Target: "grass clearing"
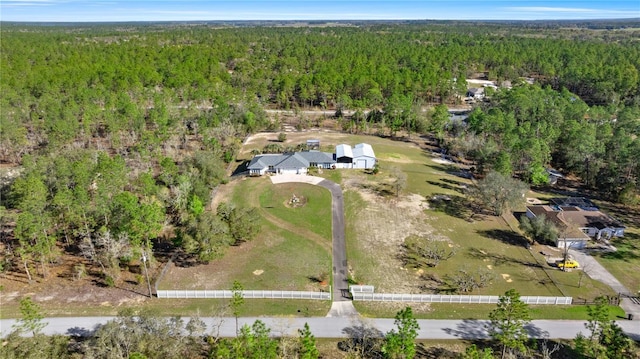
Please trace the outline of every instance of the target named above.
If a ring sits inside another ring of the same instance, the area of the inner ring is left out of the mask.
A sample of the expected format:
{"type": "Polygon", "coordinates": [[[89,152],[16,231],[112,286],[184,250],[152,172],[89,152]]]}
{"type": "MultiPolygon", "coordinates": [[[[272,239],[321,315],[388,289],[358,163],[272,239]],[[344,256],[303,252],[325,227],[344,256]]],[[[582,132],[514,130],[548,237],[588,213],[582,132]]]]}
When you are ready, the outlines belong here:
{"type": "Polygon", "coordinates": [[[285,183],[267,187],[259,196],[260,204],[261,208],[273,215],[301,228],[306,228],[326,238],[331,238],[331,196],[329,191],[321,187],[307,184],[295,183],[285,183]],[[294,195],[298,198],[300,207],[294,207],[295,204],[289,203],[294,195]]]}
{"type": "MultiPolygon", "coordinates": [[[[374,285],[377,292],[398,293],[427,293],[440,292],[450,276],[462,269],[472,272],[483,270],[494,274],[489,286],[465,294],[499,295],[514,287],[522,295],[571,296],[577,299],[593,300],[597,295],[614,295],[610,288],[585,276],[581,278],[579,271],[562,272],[548,265],[539,248],[526,249],[522,236],[512,231],[518,226],[512,217],[501,218],[474,213],[465,197],[466,189],[472,184],[464,170],[420,149],[416,144],[374,137],[311,131],[287,134],[287,142],[291,144],[303,143],[306,139],[320,138],[324,151],[340,143],[354,144],[366,141],[372,145],[380,162],[380,174],[371,175],[355,170],[323,171],[318,175],[341,184],[344,191],[347,247],[350,279],[357,283],[374,285]],[[435,267],[418,270],[404,268],[401,258],[401,243],[409,234],[418,234],[446,242],[457,250],[457,255],[435,267]],[[397,198],[390,186],[392,167],[397,167],[408,175],[406,191],[397,198]]],[[[223,288],[239,277],[247,289],[274,289],[276,284],[309,287],[309,276],[330,268],[330,249],[325,246],[331,242],[330,196],[324,189],[304,184],[272,185],[268,178],[248,178],[232,182],[231,199],[236,203],[259,207],[264,221],[263,230],[257,243],[264,243],[243,253],[229,253],[222,261],[227,269],[214,270],[223,288]],[[294,195],[309,199],[302,208],[292,208],[286,203],[294,195]],[[260,276],[253,274],[257,266],[266,268],[260,276]],[[314,269],[304,269],[301,274],[299,268],[308,268],[309,261],[314,269]]],[[[486,317],[488,311],[477,305],[445,307],[441,304],[423,305],[420,312],[427,318],[447,318],[456,312],[455,317],[486,317]]],[[[534,308],[539,318],[585,318],[584,310],[545,306],[534,308]]],[[[392,317],[403,304],[358,303],[357,307],[366,315],[392,317]]],[[[278,134],[260,134],[248,142],[241,152],[249,159],[251,149],[261,148],[278,134]]]]}
{"type": "MultiPolygon", "coordinates": [[[[75,305],[72,311],[68,305],[52,304],[45,302],[39,303],[45,316],[58,317],[93,316],[115,316],[120,311],[126,308],[133,308],[137,310],[148,309],[165,316],[178,316],[187,317],[197,315],[202,317],[209,316],[232,316],[228,299],[163,299],[153,298],[133,305],[111,306],[89,306],[75,305]]],[[[286,317],[325,316],[331,305],[330,301],[308,300],[246,299],[240,311],[242,316],[281,316],[286,317]]],[[[3,304],[1,319],[20,318],[19,303],[7,305],[3,304]]]]}
{"type": "Polygon", "coordinates": [[[610,243],[617,248],[617,252],[602,253],[595,256],[600,264],[601,264],[623,284],[628,289],[633,293],[640,296],[640,229],[636,227],[627,227],[624,238],[615,238],[610,243]]]}
{"type": "Polygon", "coordinates": [[[375,286],[378,293],[428,293],[441,292],[450,276],[463,269],[473,273],[482,270],[492,273],[493,279],[487,287],[460,294],[499,295],[513,287],[522,295],[565,296],[591,300],[600,295],[614,295],[610,288],[585,276],[581,280],[579,271],[562,272],[546,263],[545,258],[536,248],[526,249],[524,238],[512,230],[518,226],[514,218],[502,218],[474,213],[464,194],[471,183],[464,169],[421,150],[412,144],[395,141],[385,140],[373,148],[380,161],[381,173],[376,176],[344,171],[342,185],[348,190],[345,196],[346,217],[355,219],[347,222],[347,234],[348,257],[354,281],[375,286]],[[404,268],[401,259],[401,245],[404,238],[413,233],[423,235],[436,240],[445,240],[458,251],[454,256],[435,267],[416,270],[404,268]],[[408,174],[407,191],[399,198],[376,190],[389,181],[391,167],[396,167],[408,174]]]}
{"type": "Polygon", "coordinates": [[[246,290],[307,290],[311,291],[328,290],[328,283],[320,283],[319,278],[331,271],[331,195],[326,189],[305,184],[288,184],[272,185],[268,178],[248,178],[229,183],[234,187],[229,193],[233,202],[242,206],[256,206],[262,215],[261,231],[254,240],[229,249],[224,257],[215,260],[205,265],[182,268],[172,264],[159,286],[160,289],[230,289],[234,280],[239,281],[246,290]],[[306,198],[305,205],[293,209],[287,204],[293,193],[300,198],[306,198]]]}

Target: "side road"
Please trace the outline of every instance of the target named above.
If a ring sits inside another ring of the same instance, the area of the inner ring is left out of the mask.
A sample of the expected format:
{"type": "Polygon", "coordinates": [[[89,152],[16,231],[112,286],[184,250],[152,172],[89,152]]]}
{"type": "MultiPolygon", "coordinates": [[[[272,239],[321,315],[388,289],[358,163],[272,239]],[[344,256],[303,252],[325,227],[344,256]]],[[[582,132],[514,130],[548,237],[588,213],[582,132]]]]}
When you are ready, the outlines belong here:
{"type": "MultiPolygon", "coordinates": [[[[251,325],[257,320],[264,322],[271,330],[274,336],[297,336],[297,330],[303,328],[304,324],[308,323],[313,334],[319,338],[345,338],[380,337],[395,328],[394,319],[327,317],[293,318],[279,317],[247,317],[238,319],[240,325],[251,325]]],[[[418,320],[420,328],[417,339],[485,339],[489,337],[486,328],[487,320],[418,320]]],[[[52,335],[57,334],[62,335],[85,336],[90,335],[99,327],[115,317],[76,317],[74,318],[45,318],[43,321],[49,324],[43,329],[43,334],[52,335]]],[[[527,327],[530,338],[572,339],[580,332],[587,334],[584,321],[562,320],[534,320],[527,327]]],[[[215,336],[232,337],[236,335],[235,318],[231,317],[222,318],[202,317],[208,328],[208,333],[215,336]]],[[[640,328],[635,321],[617,321],[623,330],[634,340],[640,341],[640,328]]],[[[0,320],[0,337],[4,337],[11,332],[15,319],[0,320]]]]}

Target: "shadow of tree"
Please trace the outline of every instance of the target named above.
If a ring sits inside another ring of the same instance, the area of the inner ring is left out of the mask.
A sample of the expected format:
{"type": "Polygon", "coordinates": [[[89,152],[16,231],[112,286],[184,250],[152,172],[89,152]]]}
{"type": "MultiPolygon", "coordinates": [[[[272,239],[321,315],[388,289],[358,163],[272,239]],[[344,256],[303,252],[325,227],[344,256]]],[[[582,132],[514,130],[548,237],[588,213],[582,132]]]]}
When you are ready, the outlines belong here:
{"type": "Polygon", "coordinates": [[[490,253],[484,251],[478,248],[472,247],[469,250],[469,255],[474,258],[483,259],[488,259],[492,260],[495,265],[502,265],[508,263],[515,263],[533,268],[543,268],[543,266],[538,263],[534,261],[525,261],[521,259],[516,258],[500,254],[490,253]]]}
{"type": "Polygon", "coordinates": [[[483,236],[489,238],[498,240],[506,244],[517,246],[526,247],[528,243],[526,238],[510,230],[493,229],[480,231],[478,233],[483,236]]]}
{"type": "Polygon", "coordinates": [[[472,209],[472,204],[467,198],[460,196],[441,193],[436,193],[428,200],[430,208],[436,211],[442,212],[448,215],[468,221],[472,221],[474,217],[474,212],[472,209]]]}
{"type": "Polygon", "coordinates": [[[460,322],[455,328],[444,328],[443,331],[448,334],[457,337],[461,339],[489,339],[490,337],[487,328],[489,322],[485,320],[465,319],[460,322]]]}
{"type": "Polygon", "coordinates": [[[627,261],[640,259],[640,235],[633,233],[625,233],[624,237],[612,239],[611,242],[617,249],[615,252],[606,252],[598,254],[592,253],[606,259],[613,259],[627,261]]]}
{"type": "Polygon", "coordinates": [[[92,336],[100,329],[101,325],[97,325],[93,327],[95,328],[90,329],[79,327],[75,327],[69,328],[65,334],[69,336],[78,337],[90,337],[92,336]]]}
{"type": "Polygon", "coordinates": [[[616,219],[620,221],[627,226],[631,225],[632,226],[635,224],[640,223],[640,208],[636,207],[632,207],[614,204],[609,202],[599,202],[598,207],[606,213],[612,215],[616,219]]]}
{"type": "Polygon", "coordinates": [[[437,346],[426,346],[425,344],[419,343],[416,347],[416,358],[433,359],[456,359],[460,358],[460,354],[457,352],[449,350],[449,349],[437,346]]]}
{"type": "Polygon", "coordinates": [[[356,357],[369,358],[383,358],[383,354],[380,349],[384,333],[377,329],[370,326],[362,322],[360,322],[352,326],[345,328],[341,331],[349,337],[345,340],[341,341],[337,344],[338,349],[345,352],[354,354],[356,357]]]}
{"type": "Polygon", "coordinates": [[[531,338],[535,338],[540,339],[549,337],[549,332],[545,331],[531,323],[527,323],[529,324],[524,325],[524,328],[528,333],[531,338]]]}
{"type": "Polygon", "coordinates": [[[426,182],[434,186],[440,187],[440,188],[448,190],[455,191],[461,193],[462,191],[460,187],[454,186],[450,184],[436,181],[428,180],[426,182]]]}

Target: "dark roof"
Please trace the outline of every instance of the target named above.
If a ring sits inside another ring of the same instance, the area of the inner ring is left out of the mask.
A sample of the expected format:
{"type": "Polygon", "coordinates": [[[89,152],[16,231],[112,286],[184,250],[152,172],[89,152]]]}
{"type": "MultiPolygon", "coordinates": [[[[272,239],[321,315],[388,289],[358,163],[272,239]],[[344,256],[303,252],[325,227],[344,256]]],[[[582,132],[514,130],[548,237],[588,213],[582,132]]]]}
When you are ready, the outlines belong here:
{"type": "Polygon", "coordinates": [[[258,155],[252,159],[247,167],[250,170],[260,170],[270,166],[272,166],[277,169],[280,168],[302,168],[309,167],[310,163],[335,163],[332,154],[318,151],[305,151],[301,152],[281,154],[270,154],[258,155]]]}
{"type": "Polygon", "coordinates": [[[309,166],[309,162],[297,153],[289,155],[283,155],[286,156],[280,163],[276,164],[275,168],[305,168],[309,166]]]}
{"type": "Polygon", "coordinates": [[[599,211],[598,207],[590,200],[586,198],[582,197],[564,197],[560,198],[554,198],[550,199],[551,203],[557,206],[562,207],[577,207],[583,210],[588,211],[599,211]]]}
{"type": "Polygon", "coordinates": [[[333,154],[325,152],[315,151],[301,151],[303,152],[298,152],[298,154],[309,162],[320,163],[336,163],[333,159],[333,154]]]}
{"type": "Polygon", "coordinates": [[[280,154],[266,154],[264,155],[259,155],[253,158],[247,167],[249,169],[262,169],[269,166],[274,166],[283,160],[284,155],[280,154]]]}

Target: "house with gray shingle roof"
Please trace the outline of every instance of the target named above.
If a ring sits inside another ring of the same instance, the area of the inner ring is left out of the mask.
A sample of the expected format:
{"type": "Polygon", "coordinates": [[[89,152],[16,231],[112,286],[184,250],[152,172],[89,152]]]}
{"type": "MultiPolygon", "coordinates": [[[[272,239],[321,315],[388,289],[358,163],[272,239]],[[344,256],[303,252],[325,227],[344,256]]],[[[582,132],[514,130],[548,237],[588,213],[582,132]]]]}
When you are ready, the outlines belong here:
{"type": "Polygon", "coordinates": [[[250,176],[260,176],[267,173],[290,174],[304,174],[308,172],[308,168],[312,167],[326,169],[335,168],[335,161],[333,158],[333,154],[319,151],[304,151],[300,152],[279,154],[269,154],[259,155],[253,158],[247,167],[250,176]]]}
{"type": "Polygon", "coordinates": [[[306,174],[309,168],[331,169],[340,168],[348,168],[369,169],[374,168],[377,161],[371,145],[365,143],[361,143],[352,148],[350,145],[343,144],[336,146],[336,153],[330,153],[313,150],[290,153],[278,154],[264,154],[256,156],[251,160],[247,167],[250,176],[260,176],[267,173],[282,174],[306,174]]]}

